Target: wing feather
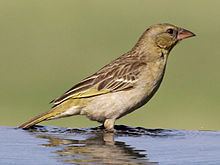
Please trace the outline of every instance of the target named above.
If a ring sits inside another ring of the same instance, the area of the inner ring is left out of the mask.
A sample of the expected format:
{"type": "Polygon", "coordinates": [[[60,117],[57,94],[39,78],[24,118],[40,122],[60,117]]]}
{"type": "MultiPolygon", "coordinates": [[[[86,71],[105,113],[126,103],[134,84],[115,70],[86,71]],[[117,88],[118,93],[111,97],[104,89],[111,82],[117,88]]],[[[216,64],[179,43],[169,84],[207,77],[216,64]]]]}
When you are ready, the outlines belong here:
{"type": "Polygon", "coordinates": [[[123,60],[119,60],[122,62],[117,61],[106,66],[91,76],[84,79],[79,83],[77,84],[67,91],[60,97],[56,99],[54,99],[51,103],[55,104],[54,105],[54,106],[58,105],[66,100],[71,99],[69,98],[75,99],[89,97],[91,97],[104,94],[111,92],[115,92],[123,90],[128,90],[134,87],[139,75],[140,75],[140,71],[143,66],[147,64],[146,63],[138,61],[128,61],[124,62],[123,60]]]}

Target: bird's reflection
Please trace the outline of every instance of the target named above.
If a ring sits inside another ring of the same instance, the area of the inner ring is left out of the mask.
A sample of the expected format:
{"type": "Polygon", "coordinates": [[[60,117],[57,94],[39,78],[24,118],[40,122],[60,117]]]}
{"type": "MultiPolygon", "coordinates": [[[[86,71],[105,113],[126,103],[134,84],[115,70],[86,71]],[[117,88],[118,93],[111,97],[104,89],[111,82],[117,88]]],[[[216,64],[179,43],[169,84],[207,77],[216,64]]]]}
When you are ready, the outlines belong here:
{"type": "Polygon", "coordinates": [[[48,143],[43,145],[48,147],[52,147],[56,149],[55,153],[58,155],[58,159],[66,163],[79,164],[79,165],[84,164],[94,164],[98,165],[107,164],[113,164],[118,165],[116,164],[137,165],[137,164],[144,165],[153,165],[158,164],[149,161],[146,154],[144,152],[146,151],[136,149],[122,141],[114,141],[114,133],[107,133],[102,131],[100,132],[95,132],[88,134],[85,136],[81,135],[80,139],[74,138],[74,134],[70,137],[62,136],[55,134],[38,134],[37,137],[40,138],[48,139],[48,143]]]}

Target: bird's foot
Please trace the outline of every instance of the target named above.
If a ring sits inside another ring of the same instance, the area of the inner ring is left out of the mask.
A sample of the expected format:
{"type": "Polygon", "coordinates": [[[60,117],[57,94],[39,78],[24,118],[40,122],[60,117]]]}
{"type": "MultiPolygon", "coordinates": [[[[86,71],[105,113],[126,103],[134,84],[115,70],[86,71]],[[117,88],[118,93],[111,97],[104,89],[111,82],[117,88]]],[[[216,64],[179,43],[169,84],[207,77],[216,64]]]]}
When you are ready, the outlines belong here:
{"type": "Polygon", "coordinates": [[[105,130],[103,131],[110,133],[115,133],[116,132],[114,128],[115,119],[106,119],[104,123],[104,126],[105,130]]]}

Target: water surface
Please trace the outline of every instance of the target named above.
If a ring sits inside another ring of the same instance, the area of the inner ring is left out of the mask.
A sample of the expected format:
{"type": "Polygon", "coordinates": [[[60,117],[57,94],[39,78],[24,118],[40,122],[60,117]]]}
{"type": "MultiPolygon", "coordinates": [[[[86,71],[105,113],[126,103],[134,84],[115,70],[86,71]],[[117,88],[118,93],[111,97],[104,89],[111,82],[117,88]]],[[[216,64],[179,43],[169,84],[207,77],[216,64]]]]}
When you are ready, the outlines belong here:
{"type": "Polygon", "coordinates": [[[163,164],[166,165],[179,164],[177,165],[186,164],[200,165],[207,164],[220,164],[220,132],[206,131],[193,131],[173,130],[155,129],[135,128],[119,125],[121,126],[116,126],[116,133],[106,133],[101,127],[82,129],[75,129],[52,127],[46,127],[38,126],[28,130],[23,130],[10,127],[0,127],[0,164],[10,165],[14,164],[19,165],[23,165],[27,164],[32,165],[36,165],[43,164],[52,165],[75,164],[80,165],[89,164],[96,165],[108,164],[149,165],[163,164]]]}

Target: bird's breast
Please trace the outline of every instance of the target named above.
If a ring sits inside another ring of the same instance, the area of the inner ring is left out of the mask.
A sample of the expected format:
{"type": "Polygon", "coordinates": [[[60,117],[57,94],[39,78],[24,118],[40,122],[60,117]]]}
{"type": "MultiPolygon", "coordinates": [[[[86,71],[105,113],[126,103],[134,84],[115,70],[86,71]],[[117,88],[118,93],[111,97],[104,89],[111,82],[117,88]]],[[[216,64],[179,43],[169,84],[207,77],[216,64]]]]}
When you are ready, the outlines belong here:
{"type": "Polygon", "coordinates": [[[165,72],[166,65],[166,61],[165,59],[163,60],[159,60],[153,63],[149,63],[143,72],[144,73],[140,76],[140,80],[138,85],[137,83],[137,87],[139,91],[142,91],[142,97],[140,101],[137,106],[139,107],[148,102],[156,92],[158,89],[161,83],[165,72]]]}

